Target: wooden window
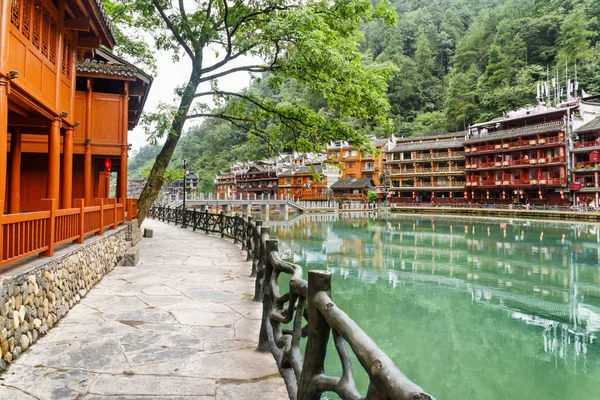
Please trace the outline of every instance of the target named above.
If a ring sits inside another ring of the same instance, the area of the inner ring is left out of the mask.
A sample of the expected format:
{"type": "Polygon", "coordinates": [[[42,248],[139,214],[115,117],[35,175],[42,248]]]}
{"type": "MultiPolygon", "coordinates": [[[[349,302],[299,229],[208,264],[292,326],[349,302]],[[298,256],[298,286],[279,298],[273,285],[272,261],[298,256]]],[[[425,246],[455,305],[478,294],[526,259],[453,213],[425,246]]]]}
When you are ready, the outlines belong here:
{"type": "Polygon", "coordinates": [[[47,10],[43,7],[42,12],[41,47],[41,51],[44,56],[48,57],[49,45],[50,21],[50,16],[47,10]]]}
{"type": "Polygon", "coordinates": [[[55,64],[56,60],[56,44],[57,40],[56,21],[52,18],[50,18],[50,24],[49,47],[49,52],[48,56],[49,60],[52,64],[55,64]]]}
{"type": "Polygon", "coordinates": [[[35,0],[33,14],[32,37],[32,43],[35,47],[39,49],[40,45],[41,27],[41,0],[35,0]]]}
{"type": "Polygon", "coordinates": [[[31,14],[31,8],[32,0],[23,0],[23,9],[22,28],[22,32],[26,39],[30,40],[30,36],[31,14]]]}
{"type": "Polygon", "coordinates": [[[20,0],[12,0],[11,3],[11,22],[18,30],[20,27],[20,9],[21,3],[20,5],[20,0]]]}
{"type": "Polygon", "coordinates": [[[71,59],[72,61],[71,52],[72,46],[70,37],[65,36],[63,44],[63,55],[61,65],[61,71],[67,78],[71,78],[71,59]]]}

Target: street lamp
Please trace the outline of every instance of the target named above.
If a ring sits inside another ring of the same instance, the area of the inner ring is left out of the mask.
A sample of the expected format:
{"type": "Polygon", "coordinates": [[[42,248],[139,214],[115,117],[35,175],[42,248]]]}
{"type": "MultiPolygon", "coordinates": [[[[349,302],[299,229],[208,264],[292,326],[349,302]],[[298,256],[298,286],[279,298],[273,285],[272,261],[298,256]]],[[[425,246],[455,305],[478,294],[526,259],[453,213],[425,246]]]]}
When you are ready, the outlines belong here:
{"type": "Polygon", "coordinates": [[[188,172],[187,169],[187,161],[185,158],[183,161],[184,176],[183,179],[183,210],[182,227],[186,229],[186,180],[188,172]]]}

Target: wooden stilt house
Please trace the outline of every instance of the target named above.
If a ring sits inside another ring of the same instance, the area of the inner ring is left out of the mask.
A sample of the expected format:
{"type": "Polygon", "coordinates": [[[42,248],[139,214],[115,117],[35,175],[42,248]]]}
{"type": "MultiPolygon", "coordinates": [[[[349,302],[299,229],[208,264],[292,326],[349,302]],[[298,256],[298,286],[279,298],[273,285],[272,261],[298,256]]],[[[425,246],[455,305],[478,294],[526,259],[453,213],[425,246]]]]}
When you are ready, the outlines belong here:
{"type": "Polygon", "coordinates": [[[0,0],[0,211],[0,266],[37,254],[52,255],[55,246],[75,241],[82,242],[87,235],[103,233],[106,228],[114,227],[135,216],[135,199],[127,200],[127,174],[128,130],[136,124],[151,82],[150,77],[104,50],[100,50],[100,44],[109,49],[115,45],[112,29],[100,0],[0,0]],[[111,176],[118,182],[112,196],[109,190],[111,176]]]}

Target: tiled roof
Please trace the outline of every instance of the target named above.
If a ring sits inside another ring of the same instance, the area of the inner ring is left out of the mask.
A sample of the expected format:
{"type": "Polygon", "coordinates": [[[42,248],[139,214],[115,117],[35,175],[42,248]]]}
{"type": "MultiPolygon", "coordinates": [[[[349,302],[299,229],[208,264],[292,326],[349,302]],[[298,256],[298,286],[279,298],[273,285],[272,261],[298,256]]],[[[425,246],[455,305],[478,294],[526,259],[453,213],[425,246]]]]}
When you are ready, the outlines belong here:
{"type": "Polygon", "coordinates": [[[351,178],[349,179],[341,179],[334,183],[331,187],[333,189],[363,189],[372,187],[371,179],[367,178],[351,178]]]}
{"type": "Polygon", "coordinates": [[[374,138],[376,139],[372,139],[371,141],[374,146],[374,147],[378,148],[387,144],[388,140],[389,139],[380,139],[374,138]]]}
{"type": "Polygon", "coordinates": [[[113,62],[105,62],[87,58],[82,61],[77,63],[77,72],[84,73],[93,73],[97,74],[118,76],[135,77],[138,71],[133,65],[129,65],[113,62]]]}
{"type": "Polygon", "coordinates": [[[397,145],[389,152],[415,151],[422,150],[434,150],[443,149],[462,148],[464,143],[464,139],[458,139],[454,140],[445,140],[427,141],[412,143],[401,143],[397,145]]]}
{"type": "Polygon", "coordinates": [[[94,2],[98,8],[102,17],[102,22],[114,40],[115,36],[114,30],[111,23],[112,19],[108,14],[108,13],[102,1],[103,0],[95,0],[94,2]]]}
{"type": "Polygon", "coordinates": [[[582,133],[600,130],[600,117],[598,117],[585,124],[575,131],[575,133],[582,133]]]}
{"type": "Polygon", "coordinates": [[[299,174],[312,174],[316,172],[317,173],[322,173],[322,169],[323,170],[321,165],[316,165],[312,166],[306,166],[302,167],[294,173],[299,174]]]}
{"type": "Polygon", "coordinates": [[[418,140],[428,140],[443,139],[447,139],[462,138],[466,136],[467,131],[462,131],[449,133],[447,132],[434,131],[432,132],[426,132],[421,134],[417,136],[397,138],[396,141],[398,143],[406,142],[410,142],[418,140]]]}
{"type": "Polygon", "coordinates": [[[565,130],[565,125],[562,123],[554,125],[546,126],[534,126],[530,128],[525,127],[523,128],[518,128],[485,135],[471,138],[465,141],[465,143],[476,143],[507,138],[511,138],[548,132],[554,132],[562,130],[565,130]]]}

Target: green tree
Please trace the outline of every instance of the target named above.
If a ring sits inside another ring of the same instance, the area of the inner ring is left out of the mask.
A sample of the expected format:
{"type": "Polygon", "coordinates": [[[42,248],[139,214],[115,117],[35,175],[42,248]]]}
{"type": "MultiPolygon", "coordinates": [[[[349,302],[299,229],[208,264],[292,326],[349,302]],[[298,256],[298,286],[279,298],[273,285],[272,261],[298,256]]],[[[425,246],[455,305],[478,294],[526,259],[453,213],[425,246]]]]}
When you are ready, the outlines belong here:
{"type": "Polygon", "coordinates": [[[581,59],[588,57],[594,53],[591,47],[591,39],[595,33],[588,29],[591,23],[596,21],[591,20],[584,6],[581,5],[576,7],[573,11],[566,16],[561,25],[559,39],[560,49],[558,56],[561,64],[572,64],[581,59]]]}
{"type": "Polygon", "coordinates": [[[163,104],[158,112],[144,116],[150,141],[166,138],[138,202],[138,215],[141,222],[161,189],[165,173],[187,121],[194,118],[216,118],[227,121],[268,142],[278,138],[283,131],[294,132],[296,147],[325,143],[334,138],[365,140],[344,118],[384,122],[389,107],[385,93],[394,68],[390,65],[365,63],[359,50],[360,26],[379,17],[387,23],[394,23],[395,14],[386,0],[380,1],[375,8],[369,0],[267,0],[243,1],[208,0],[191,3],[162,0],[105,0],[113,14],[115,23],[122,23],[135,30],[142,30],[153,38],[156,49],[170,51],[175,61],[184,56],[191,64],[191,72],[186,82],[177,92],[177,105],[163,104]],[[245,93],[226,92],[218,88],[217,80],[238,72],[259,73],[270,72],[270,84],[276,86],[287,78],[294,78],[328,101],[329,114],[325,116],[308,107],[286,106],[245,93]],[[206,52],[213,52],[218,60],[210,65],[204,60],[206,52]],[[198,86],[205,82],[211,82],[211,90],[198,92],[198,86]],[[264,123],[274,118],[280,120],[278,125],[264,123]],[[217,108],[210,107],[207,98],[216,102],[217,108]]]}

